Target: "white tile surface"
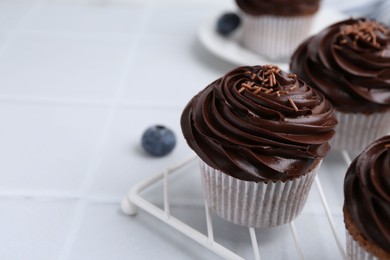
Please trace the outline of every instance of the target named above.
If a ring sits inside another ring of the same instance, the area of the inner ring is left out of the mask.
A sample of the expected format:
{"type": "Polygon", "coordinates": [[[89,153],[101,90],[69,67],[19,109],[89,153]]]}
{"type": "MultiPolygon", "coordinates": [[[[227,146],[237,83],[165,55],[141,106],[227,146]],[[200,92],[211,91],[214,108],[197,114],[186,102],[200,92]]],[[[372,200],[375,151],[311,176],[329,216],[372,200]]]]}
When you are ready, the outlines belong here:
{"type": "Polygon", "coordinates": [[[177,9],[166,7],[161,4],[152,9],[151,17],[143,36],[142,43],[134,59],[134,65],[129,74],[130,79],[124,91],[123,99],[129,101],[134,104],[144,104],[162,106],[184,107],[191,97],[209,84],[223,73],[233,68],[233,65],[226,63],[212,57],[199,43],[197,39],[197,31],[201,22],[219,9],[190,8],[190,7],[177,9]],[[154,91],[148,91],[145,95],[145,88],[152,88],[154,91]],[[180,99],[176,98],[180,95],[180,99]]]}
{"type": "Polygon", "coordinates": [[[1,160],[0,167],[0,190],[5,191],[78,191],[86,173],[90,159],[93,153],[107,115],[107,108],[60,105],[25,104],[17,102],[2,102],[0,106],[0,119],[1,123],[0,130],[0,156],[1,160]]]}
{"type": "Polygon", "coordinates": [[[133,185],[147,177],[159,172],[168,165],[180,160],[190,154],[191,152],[182,136],[178,119],[181,113],[178,109],[155,109],[143,108],[121,109],[116,113],[109,135],[106,146],[103,149],[103,155],[93,182],[89,191],[89,195],[110,196],[120,199],[127,193],[129,187],[133,185]],[[175,149],[167,157],[159,158],[148,156],[142,149],[140,142],[143,131],[153,124],[162,124],[172,129],[175,133],[177,137],[177,143],[175,149]]]}
{"type": "Polygon", "coordinates": [[[103,37],[108,37],[113,34],[126,34],[130,35],[134,33],[137,24],[144,13],[146,8],[140,5],[123,7],[123,5],[108,5],[104,4],[88,5],[82,5],[73,3],[75,4],[47,4],[42,7],[36,17],[25,29],[27,31],[35,31],[51,33],[74,33],[92,35],[96,35],[97,34],[103,37]]]}
{"type": "Polygon", "coordinates": [[[190,35],[197,31],[200,23],[222,9],[219,7],[212,7],[206,9],[200,5],[195,6],[191,5],[178,8],[173,8],[162,3],[153,8],[153,17],[150,23],[148,33],[153,34],[170,34],[174,39],[183,38],[189,38],[187,37],[178,37],[178,34],[188,33],[190,35]],[[171,19],[174,17],[176,19],[171,19]]]}
{"type": "Polygon", "coordinates": [[[5,45],[6,41],[7,41],[8,37],[7,33],[3,32],[0,31],[0,46],[1,46],[5,45]]]}
{"type": "Polygon", "coordinates": [[[45,201],[18,199],[6,199],[0,198],[0,206],[1,210],[0,219],[0,227],[1,259],[33,259],[48,260],[57,258],[67,232],[71,225],[71,215],[74,209],[75,203],[71,201],[45,201]]]}
{"type": "Polygon", "coordinates": [[[142,46],[136,61],[137,64],[144,64],[144,66],[139,66],[135,67],[131,74],[132,79],[125,91],[125,97],[131,101],[142,102],[161,105],[176,105],[182,107],[188,102],[193,95],[208,85],[214,75],[211,70],[207,81],[198,76],[204,72],[197,63],[186,66],[181,65],[183,60],[192,59],[191,46],[195,39],[195,35],[191,33],[182,38],[175,38],[174,36],[167,38],[160,35],[155,35],[146,37],[146,43],[142,46]],[[152,91],[145,92],[149,85],[152,91]],[[180,99],[176,98],[180,95],[180,99]],[[156,59],[157,54],[159,58],[156,59]]]}
{"type": "Polygon", "coordinates": [[[157,256],[162,259],[221,259],[217,256],[208,252],[202,247],[170,227],[163,225],[151,216],[142,212],[134,218],[122,215],[119,211],[118,205],[104,205],[92,204],[87,207],[77,239],[74,244],[72,252],[69,259],[155,259],[157,256]]]}
{"type": "MultiPolygon", "coordinates": [[[[328,223],[328,219],[326,218],[324,214],[303,214],[295,221],[296,225],[300,239],[302,242],[303,251],[305,259],[321,259],[325,260],[330,259],[342,259],[338,251],[337,246],[328,223]]],[[[345,244],[345,238],[343,218],[342,215],[338,214],[333,216],[335,221],[339,236],[343,244],[345,244]]]]}
{"type": "Polygon", "coordinates": [[[17,38],[0,60],[0,95],[15,95],[33,97],[59,97],[63,98],[108,99],[113,98],[114,93],[118,86],[128,49],[131,44],[131,38],[86,38],[82,37],[78,38],[57,35],[53,36],[45,34],[24,34],[17,38]]]}
{"type": "Polygon", "coordinates": [[[0,32],[11,32],[16,29],[19,25],[21,21],[33,7],[33,4],[31,0],[30,3],[18,3],[20,4],[3,1],[1,2],[0,3],[0,32]]]}

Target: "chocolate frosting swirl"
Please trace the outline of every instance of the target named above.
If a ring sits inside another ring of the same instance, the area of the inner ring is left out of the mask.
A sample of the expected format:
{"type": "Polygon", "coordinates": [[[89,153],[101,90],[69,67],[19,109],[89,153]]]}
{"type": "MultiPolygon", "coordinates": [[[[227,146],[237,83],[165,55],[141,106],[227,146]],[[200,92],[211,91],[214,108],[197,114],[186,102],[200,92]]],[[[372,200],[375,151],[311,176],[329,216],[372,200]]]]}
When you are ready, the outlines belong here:
{"type": "Polygon", "coordinates": [[[290,67],[291,71],[299,76],[309,84],[318,89],[329,99],[338,111],[349,112],[370,113],[390,109],[390,32],[388,28],[372,20],[362,19],[349,19],[332,25],[302,43],[292,56],[290,67]]]}
{"type": "Polygon", "coordinates": [[[328,140],[334,135],[334,128],[337,122],[333,114],[333,109],[330,103],[318,92],[292,74],[288,74],[271,65],[266,66],[242,67],[235,69],[213,82],[191,100],[182,113],[181,122],[182,131],[189,145],[198,155],[208,165],[239,179],[258,182],[262,182],[292,179],[305,174],[323,158],[329,150],[328,140]]]}
{"type": "Polygon", "coordinates": [[[354,223],[365,238],[377,245],[390,255],[390,136],[385,136],[369,145],[352,163],[349,167],[345,176],[344,189],[345,202],[344,204],[354,223]]]}
{"type": "Polygon", "coordinates": [[[317,12],[319,8],[320,0],[308,0],[304,1],[300,0],[235,0],[240,9],[244,11],[245,13],[256,16],[259,15],[269,15],[288,16],[292,16],[311,15],[317,12]]]}

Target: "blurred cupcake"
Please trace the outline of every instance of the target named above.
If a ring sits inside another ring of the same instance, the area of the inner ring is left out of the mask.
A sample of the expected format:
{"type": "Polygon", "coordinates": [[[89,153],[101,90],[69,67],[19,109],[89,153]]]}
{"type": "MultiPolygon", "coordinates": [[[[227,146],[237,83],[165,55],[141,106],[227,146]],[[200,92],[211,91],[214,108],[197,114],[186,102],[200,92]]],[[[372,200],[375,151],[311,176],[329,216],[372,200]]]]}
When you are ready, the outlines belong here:
{"type": "Polygon", "coordinates": [[[369,145],[352,163],[348,169],[345,177],[344,188],[344,194],[345,198],[343,212],[344,210],[344,219],[347,231],[347,255],[348,259],[360,260],[379,259],[390,259],[390,136],[385,136],[369,145]]]}
{"type": "Polygon", "coordinates": [[[339,123],[336,129],[336,134],[331,143],[332,148],[354,152],[359,152],[371,142],[390,132],[390,29],[373,20],[361,19],[349,19],[330,26],[321,32],[302,43],[292,56],[290,67],[291,71],[295,73],[313,87],[322,91],[325,96],[334,106],[339,123]]]}
{"type": "Polygon", "coordinates": [[[323,158],[329,150],[328,140],[333,136],[336,123],[331,104],[318,92],[292,74],[287,74],[274,65],[248,66],[236,68],[212,83],[194,97],[184,109],[181,119],[181,125],[184,136],[190,146],[200,158],[203,187],[206,199],[210,208],[223,218],[237,224],[252,227],[268,227],[280,225],[290,222],[300,213],[304,205],[313,180],[323,158]]]}
{"type": "Polygon", "coordinates": [[[320,0],[308,0],[304,1],[300,0],[235,0],[241,12],[242,22],[242,42],[243,46],[252,51],[273,60],[283,60],[288,59],[297,46],[309,35],[314,18],[319,8],[320,0]]]}

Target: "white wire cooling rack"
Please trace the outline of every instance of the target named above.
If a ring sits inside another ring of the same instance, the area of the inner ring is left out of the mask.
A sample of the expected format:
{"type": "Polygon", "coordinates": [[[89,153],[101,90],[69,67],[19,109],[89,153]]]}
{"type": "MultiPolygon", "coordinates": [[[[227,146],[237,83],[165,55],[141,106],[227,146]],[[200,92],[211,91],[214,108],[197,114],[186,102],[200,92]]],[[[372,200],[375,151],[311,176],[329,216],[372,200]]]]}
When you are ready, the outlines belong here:
{"type": "MultiPolygon", "coordinates": [[[[122,200],[121,207],[123,212],[128,215],[136,215],[138,208],[142,209],[205,247],[217,254],[226,259],[245,259],[239,255],[215,241],[214,237],[212,220],[209,209],[205,200],[205,214],[206,218],[207,234],[202,233],[173,216],[170,211],[169,188],[169,175],[180,172],[179,170],[195,160],[197,156],[192,156],[188,158],[141,182],[132,187],[127,196],[122,200]],[[163,193],[164,203],[162,209],[147,200],[140,195],[142,191],[160,181],[162,181],[163,187],[163,193]]],[[[342,259],[346,258],[344,246],[336,231],[335,223],[329,208],[327,200],[322,188],[318,174],[315,179],[315,185],[319,194],[325,213],[339,252],[342,259]]],[[[304,259],[300,240],[298,236],[294,222],[289,224],[289,229],[294,240],[295,246],[299,259],[304,259]]],[[[250,238],[253,249],[254,260],[261,260],[259,248],[256,236],[256,230],[253,228],[248,228],[250,238]]],[[[348,165],[352,162],[348,153],[344,151],[342,153],[344,161],[348,165]]]]}

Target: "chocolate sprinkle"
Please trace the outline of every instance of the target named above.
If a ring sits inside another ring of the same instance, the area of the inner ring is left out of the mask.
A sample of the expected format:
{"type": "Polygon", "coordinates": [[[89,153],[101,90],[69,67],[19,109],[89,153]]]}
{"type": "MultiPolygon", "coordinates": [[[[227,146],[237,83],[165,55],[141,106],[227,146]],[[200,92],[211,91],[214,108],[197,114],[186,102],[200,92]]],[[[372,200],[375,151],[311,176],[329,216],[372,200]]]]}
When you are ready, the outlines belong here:
{"type": "Polygon", "coordinates": [[[380,48],[381,46],[380,42],[377,41],[378,36],[389,33],[386,27],[372,20],[360,20],[356,23],[351,25],[346,25],[341,27],[340,30],[341,36],[339,40],[339,44],[344,45],[350,42],[355,46],[361,43],[367,44],[375,48],[380,48]]]}
{"type": "Polygon", "coordinates": [[[242,88],[243,87],[251,91],[255,94],[260,93],[258,92],[262,91],[267,94],[271,93],[275,93],[275,92],[273,88],[274,86],[278,85],[277,79],[275,74],[276,74],[280,72],[280,68],[274,65],[265,65],[261,71],[257,74],[247,71],[244,74],[249,76],[249,80],[241,84],[241,88],[239,91],[240,94],[243,91],[242,88]]]}

